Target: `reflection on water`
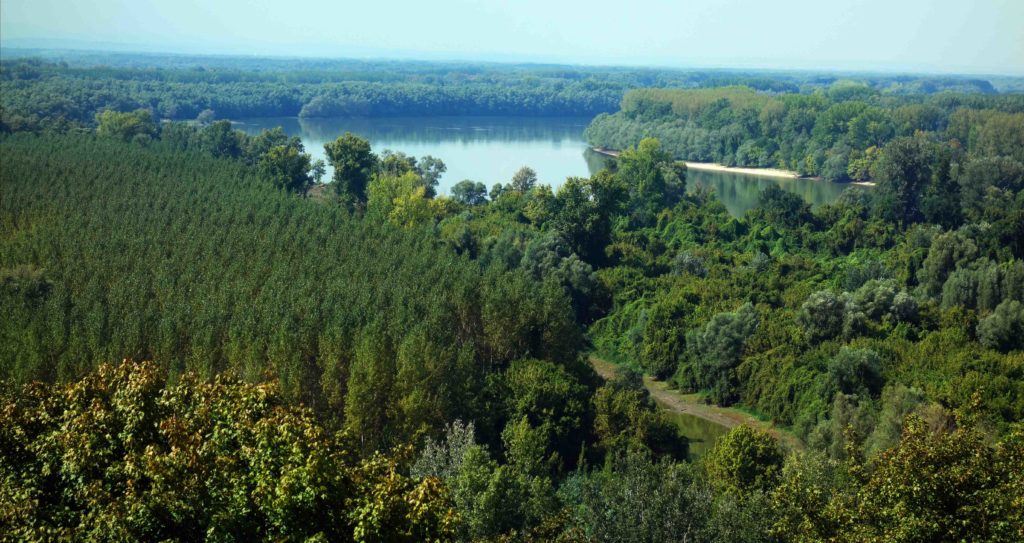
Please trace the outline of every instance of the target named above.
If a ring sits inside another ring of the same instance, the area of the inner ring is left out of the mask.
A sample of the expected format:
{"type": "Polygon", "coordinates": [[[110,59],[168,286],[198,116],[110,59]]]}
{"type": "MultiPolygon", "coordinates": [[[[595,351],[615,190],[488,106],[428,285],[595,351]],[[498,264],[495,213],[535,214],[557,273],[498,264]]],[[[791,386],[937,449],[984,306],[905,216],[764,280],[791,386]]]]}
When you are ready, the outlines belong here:
{"type": "MultiPolygon", "coordinates": [[[[235,126],[251,135],[280,125],[290,135],[299,136],[313,157],[326,160],[323,145],[348,131],[367,138],[376,152],[389,149],[418,157],[431,155],[443,160],[449,170],[440,178],[440,193],[447,193],[451,186],[463,179],[479,180],[490,186],[497,182],[506,183],[521,166],[528,165],[537,172],[540,182],[557,187],[569,176],[590,176],[603,168],[607,158],[590,150],[581,135],[590,118],[452,117],[344,118],[303,119],[287,117],[242,119],[235,126]]],[[[731,214],[739,216],[757,204],[759,192],[773,184],[800,195],[815,207],[834,200],[843,190],[860,188],[813,180],[772,178],[724,172],[690,169],[688,176],[688,188],[706,187],[715,191],[731,214]]],[[[328,167],[327,181],[331,173],[328,167]]]]}
{"type": "Polygon", "coordinates": [[[692,415],[666,410],[662,412],[666,418],[676,425],[681,435],[685,436],[689,441],[689,456],[692,461],[701,457],[711,449],[717,440],[729,432],[726,427],[692,415]]]}
{"type": "Polygon", "coordinates": [[[590,118],[423,117],[417,118],[325,118],[319,119],[275,118],[243,119],[235,125],[249,134],[280,126],[289,134],[301,137],[307,150],[316,158],[325,159],[323,145],[348,131],[367,138],[376,152],[389,149],[418,157],[428,155],[443,159],[448,170],[440,179],[440,192],[446,193],[451,186],[463,179],[481,181],[490,186],[497,182],[507,183],[520,167],[527,165],[534,169],[542,183],[558,186],[569,176],[586,177],[597,171],[604,162],[598,157],[593,157],[581,136],[590,118]]]}
{"type": "Polygon", "coordinates": [[[690,192],[702,187],[713,190],[731,214],[735,216],[740,216],[757,205],[760,192],[772,185],[777,185],[785,190],[798,194],[815,208],[835,200],[845,190],[864,190],[864,187],[811,179],[793,179],[759,176],[735,173],[693,169],[689,169],[687,176],[687,187],[690,192]]]}

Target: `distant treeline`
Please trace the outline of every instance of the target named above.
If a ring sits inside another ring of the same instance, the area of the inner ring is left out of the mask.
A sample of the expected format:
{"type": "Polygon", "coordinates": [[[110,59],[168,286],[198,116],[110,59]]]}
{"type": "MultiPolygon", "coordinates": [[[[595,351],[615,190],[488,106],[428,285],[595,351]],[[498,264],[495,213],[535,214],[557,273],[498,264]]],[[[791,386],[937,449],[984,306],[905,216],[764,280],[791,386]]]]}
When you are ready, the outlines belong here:
{"type": "MultiPolygon", "coordinates": [[[[54,128],[61,130],[90,125],[96,113],[108,109],[119,111],[149,109],[157,119],[193,119],[207,109],[220,118],[291,116],[507,115],[512,116],[572,116],[614,111],[627,90],[649,87],[692,88],[742,84],[766,93],[805,93],[834,83],[837,76],[802,73],[760,73],[537,65],[273,59],[67,53],[57,54],[34,50],[35,59],[7,55],[0,68],[0,118],[6,126],[35,129],[54,128]]],[[[987,80],[950,77],[864,76],[856,79],[885,95],[947,91],[984,94],[996,92],[987,80]]]]}
{"type": "Polygon", "coordinates": [[[742,85],[711,89],[646,89],[630,91],[624,96],[619,113],[599,115],[586,130],[587,141],[599,147],[622,149],[637,144],[643,137],[656,137],[675,158],[736,166],[777,167],[834,181],[865,180],[872,177],[871,168],[877,161],[881,147],[896,138],[922,134],[932,141],[957,141],[956,147],[973,154],[992,156],[1012,154],[1004,150],[1019,147],[1024,134],[1024,94],[994,95],[942,93],[928,95],[894,96],[862,83],[843,81],[809,94],[768,94],[742,85]]]}

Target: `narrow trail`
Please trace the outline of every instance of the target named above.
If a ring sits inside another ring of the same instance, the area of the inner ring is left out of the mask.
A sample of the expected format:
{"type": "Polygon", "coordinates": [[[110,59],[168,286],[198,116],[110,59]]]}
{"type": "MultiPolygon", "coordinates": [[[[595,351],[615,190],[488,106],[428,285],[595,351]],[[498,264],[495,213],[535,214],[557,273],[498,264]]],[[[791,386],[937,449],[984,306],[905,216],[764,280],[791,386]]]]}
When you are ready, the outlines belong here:
{"type": "MultiPolygon", "coordinates": [[[[791,433],[775,426],[772,423],[760,420],[749,414],[734,408],[725,408],[704,403],[697,394],[684,394],[669,388],[667,383],[655,380],[646,374],[642,379],[645,387],[659,406],[666,411],[694,416],[730,429],[743,424],[767,431],[789,450],[802,450],[806,447],[798,438],[791,433]]],[[[613,378],[619,370],[615,364],[591,355],[589,361],[597,373],[606,380],[613,378]]]]}

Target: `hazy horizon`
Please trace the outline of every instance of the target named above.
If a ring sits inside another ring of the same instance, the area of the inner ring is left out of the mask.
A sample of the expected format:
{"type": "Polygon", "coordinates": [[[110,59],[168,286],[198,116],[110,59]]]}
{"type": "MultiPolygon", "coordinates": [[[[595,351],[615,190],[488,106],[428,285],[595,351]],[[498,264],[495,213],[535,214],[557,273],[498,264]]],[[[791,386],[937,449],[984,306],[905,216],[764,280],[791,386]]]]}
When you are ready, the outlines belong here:
{"type": "Polygon", "coordinates": [[[738,0],[690,2],[684,5],[658,0],[638,0],[628,12],[603,1],[556,3],[528,0],[511,5],[456,0],[430,5],[400,1],[339,5],[307,0],[281,4],[227,0],[211,6],[198,1],[134,3],[126,0],[98,0],[86,6],[63,0],[5,0],[0,6],[0,46],[7,48],[66,49],[160,54],[504,62],[653,67],[872,72],[905,72],[974,75],[1024,75],[1024,34],[1018,22],[1024,19],[1024,2],[997,0],[967,4],[948,0],[892,3],[879,0],[822,4],[799,0],[779,5],[738,0]]]}

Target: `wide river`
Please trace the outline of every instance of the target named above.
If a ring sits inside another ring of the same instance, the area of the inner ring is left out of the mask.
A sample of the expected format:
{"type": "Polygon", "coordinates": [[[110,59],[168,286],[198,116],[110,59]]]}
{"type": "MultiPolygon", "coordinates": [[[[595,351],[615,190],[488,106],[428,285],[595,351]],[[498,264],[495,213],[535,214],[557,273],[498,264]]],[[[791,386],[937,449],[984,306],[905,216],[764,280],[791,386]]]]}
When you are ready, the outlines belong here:
{"type": "MultiPolygon", "coordinates": [[[[537,172],[540,182],[557,187],[569,176],[590,176],[604,166],[605,158],[589,149],[581,134],[590,118],[454,117],[354,118],[329,118],[305,119],[288,117],[239,119],[235,127],[251,134],[279,126],[287,133],[301,138],[306,149],[315,158],[325,159],[323,145],[348,131],[368,139],[376,153],[388,149],[417,157],[431,155],[444,161],[448,170],[440,179],[440,193],[446,193],[451,186],[463,179],[481,181],[490,186],[497,182],[507,182],[521,166],[529,166],[537,172]]],[[[713,188],[732,215],[741,215],[757,204],[758,192],[773,184],[800,195],[815,207],[833,200],[850,186],[814,180],[778,178],[690,169],[687,185],[690,190],[703,186],[713,188]]]]}

